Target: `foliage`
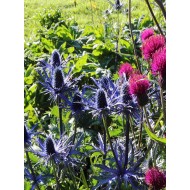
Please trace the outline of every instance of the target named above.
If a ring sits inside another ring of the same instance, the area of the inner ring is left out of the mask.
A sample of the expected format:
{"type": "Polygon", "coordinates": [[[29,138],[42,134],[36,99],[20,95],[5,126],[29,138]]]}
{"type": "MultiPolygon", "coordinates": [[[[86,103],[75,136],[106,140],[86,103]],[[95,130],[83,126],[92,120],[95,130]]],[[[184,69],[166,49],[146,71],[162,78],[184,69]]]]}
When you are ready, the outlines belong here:
{"type": "MultiPolygon", "coordinates": [[[[126,18],[127,12],[125,3],[119,10],[113,8],[109,2],[103,3],[101,7],[107,7],[107,11],[102,16],[102,10],[97,9],[99,1],[89,1],[87,12],[91,16],[89,21],[85,23],[77,22],[77,11],[86,5],[80,5],[80,1],[76,1],[75,19],[69,16],[61,9],[47,9],[35,16],[40,20],[32,38],[27,37],[24,46],[25,50],[24,57],[24,114],[25,126],[27,126],[27,142],[32,141],[25,146],[25,179],[24,183],[25,189],[77,189],[81,190],[98,189],[148,189],[143,177],[148,167],[147,160],[152,159],[153,166],[166,170],[165,149],[165,123],[163,101],[165,101],[165,90],[162,98],[159,93],[160,85],[157,76],[152,75],[148,61],[144,60],[141,50],[142,44],[140,34],[146,28],[154,28],[156,33],[159,33],[152,19],[139,13],[134,13],[135,16],[131,24],[126,18]],[[133,69],[137,71],[136,57],[141,65],[141,72],[147,76],[151,84],[147,94],[149,101],[144,110],[140,107],[135,99],[129,99],[125,106],[131,113],[121,106],[122,102],[121,84],[130,81],[119,76],[117,72],[121,64],[127,62],[131,64],[133,69]],[[98,109],[96,105],[101,97],[96,97],[100,89],[106,94],[104,99],[109,105],[105,108],[98,109]],[[60,90],[54,86],[57,79],[54,74],[56,69],[60,69],[63,73],[63,83],[60,90]],[[58,68],[53,67],[51,61],[55,48],[59,53],[62,61],[58,68]],[[72,107],[80,105],[80,113],[76,112],[72,107]],[[82,97],[74,101],[75,91],[82,97]],[[135,44],[131,38],[130,27],[131,26],[135,44]],[[101,84],[105,78],[109,85],[105,87],[107,83],[101,84]],[[94,23],[102,18],[102,22],[94,23]],[[30,130],[35,124],[35,130],[30,130]],[[134,46],[137,53],[134,55],[134,46]],[[64,129],[62,134],[60,128],[64,129]],[[127,130],[129,134],[127,139],[127,130]]],[[[165,24],[156,4],[156,14],[159,18],[162,30],[165,34],[165,24]]],[[[59,2],[61,6],[74,9],[74,1],[68,3],[59,2]]],[[[134,2],[133,10],[138,9],[137,4],[134,2]]],[[[24,6],[28,6],[27,0],[24,6]]]]}

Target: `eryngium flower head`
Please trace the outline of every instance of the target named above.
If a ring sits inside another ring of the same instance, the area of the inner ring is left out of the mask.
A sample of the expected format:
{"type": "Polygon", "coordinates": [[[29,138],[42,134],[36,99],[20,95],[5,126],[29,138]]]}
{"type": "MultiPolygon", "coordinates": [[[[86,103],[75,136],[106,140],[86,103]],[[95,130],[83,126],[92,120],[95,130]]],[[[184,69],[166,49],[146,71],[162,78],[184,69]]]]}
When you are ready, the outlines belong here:
{"type": "Polygon", "coordinates": [[[108,105],[106,96],[106,92],[102,89],[100,89],[97,91],[96,100],[96,105],[97,109],[103,109],[107,107],[108,105]]]}
{"type": "Polygon", "coordinates": [[[45,142],[45,150],[47,155],[52,155],[56,153],[54,142],[52,138],[51,137],[47,137],[47,138],[45,142]]]}
{"type": "Polygon", "coordinates": [[[159,190],[162,189],[166,187],[166,177],[164,173],[158,170],[158,168],[152,168],[148,170],[147,171],[145,175],[145,180],[146,184],[150,186],[151,188],[152,186],[155,190],[159,190]]]}
{"type": "Polygon", "coordinates": [[[132,98],[129,92],[129,85],[126,81],[121,87],[120,93],[121,95],[121,99],[122,103],[126,104],[129,103],[130,100],[132,100],[132,98]]]}
{"type": "Polygon", "coordinates": [[[82,111],[83,109],[82,98],[80,93],[78,92],[77,91],[74,95],[71,105],[71,109],[74,113],[78,113],[82,111]]]}
{"type": "Polygon", "coordinates": [[[133,74],[130,79],[129,82],[130,86],[129,87],[129,91],[131,95],[135,95],[137,98],[138,104],[141,106],[147,105],[148,101],[147,91],[150,85],[149,81],[146,76],[139,74],[133,74]]]}
{"type": "Polygon", "coordinates": [[[128,63],[125,63],[121,65],[119,69],[119,75],[121,78],[124,74],[127,80],[133,72],[133,70],[132,66],[128,63]]]}
{"type": "Polygon", "coordinates": [[[159,79],[162,87],[164,90],[166,86],[166,49],[165,47],[161,49],[160,49],[154,54],[151,66],[152,72],[155,75],[159,75],[159,79]]]}
{"type": "Polygon", "coordinates": [[[143,42],[150,37],[154,35],[154,30],[151,28],[147,28],[149,29],[145,29],[145,30],[141,32],[141,41],[143,42]]]}
{"type": "Polygon", "coordinates": [[[56,50],[55,49],[52,53],[51,58],[51,62],[50,60],[51,65],[55,68],[55,67],[59,67],[61,64],[61,57],[58,51],[56,50]]]}
{"type": "Polygon", "coordinates": [[[166,44],[166,40],[164,36],[162,35],[155,35],[150,37],[143,43],[142,48],[142,52],[145,60],[147,60],[152,59],[155,52],[161,48],[164,48],[166,44]]]}
{"type": "Polygon", "coordinates": [[[100,85],[103,89],[107,90],[110,86],[109,82],[110,84],[109,79],[109,78],[104,76],[100,79],[100,85]]]}
{"type": "Polygon", "coordinates": [[[52,85],[54,89],[58,92],[60,92],[64,84],[64,78],[62,70],[60,68],[56,68],[54,71],[53,76],[52,85]]]}
{"type": "Polygon", "coordinates": [[[24,126],[24,144],[25,148],[29,147],[31,145],[31,141],[32,137],[38,134],[39,133],[35,133],[34,130],[35,129],[37,125],[35,125],[29,130],[25,124],[24,126]]]}
{"type": "Polygon", "coordinates": [[[52,136],[53,135],[49,135],[49,137],[48,135],[44,142],[41,141],[43,140],[39,138],[38,141],[38,143],[41,149],[41,151],[33,151],[34,154],[36,154],[44,159],[46,165],[50,159],[53,158],[57,164],[61,159],[61,157],[64,152],[62,140],[61,139],[57,141],[54,140],[52,136]]]}

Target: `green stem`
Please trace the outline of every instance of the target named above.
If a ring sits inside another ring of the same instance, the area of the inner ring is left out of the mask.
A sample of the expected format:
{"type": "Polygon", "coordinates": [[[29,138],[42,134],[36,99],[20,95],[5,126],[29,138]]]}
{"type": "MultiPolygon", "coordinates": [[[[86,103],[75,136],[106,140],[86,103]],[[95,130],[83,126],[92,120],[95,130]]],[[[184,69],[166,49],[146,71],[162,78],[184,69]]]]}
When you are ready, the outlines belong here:
{"type": "Polygon", "coordinates": [[[140,132],[138,144],[138,149],[140,149],[141,142],[142,138],[142,134],[143,122],[143,108],[142,110],[141,117],[141,121],[140,132]]]}
{"type": "Polygon", "coordinates": [[[56,173],[55,164],[56,164],[54,159],[52,157],[52,161],[53,171],[56,181],[56,190],[59,190],[60,188],[59,180],[58,179],[56,173]]]}
{"type": "Polygon", "coordinates": [[[130,116],[130,123],[131,129],[133,136],[133,137],[135,144],[134,143],[135,147],[137,147],[136,144],[136,138],[133,126],[132,125],[132,120],[130,116]]]}
{"type": "Polygon", "coordinates": [[[59,116],[60,130],[60,138],[62,136],[63,132],[64,130],[65,132],[65,126],[63,129],[62,115],[62,108],[60,107],[61,101],[60,97],[57,97],[57,105],[59,109],[59,116]]]}
{"type": "Polygon", "coordinates": [[[164,124],[166,125],[166,112],[164,99],[163,95],[163,91],[160,85],[160,94],[162,107],[164,120],[164,124]]]}
{"type": "Polygon", "coordinates": [[[153,12],[149,2],[148,0],[145,0],[146,3],[153,18],[153,19],[155,22],[161,34],[164,35],[161,29],[161,27],[160,27],[158,22],[153,12]]]}
{"type": "Polygon", "coordinates": [[[76,135],[77,129],[77,124],[76,126],[77,121],[77,117],[75,117],[74,131],[74,133],[72,143],[73,145],[75,142],[76,135]]]}
{"type": "Polygon", "coordinates": [[[29,151],[25,151],[26,153],[27,161],[32,174],[34,182],[35,183],[38,190],[40,190],[39,186],[38,185],[34,171],[32,167],[32,166],[28,152],[29,151]]]}
{"type": "Polygon", "coordinates": [[[152,128],[151,127],[148,117],[147,113],[146,108],[144,105],[143,108],[146,120],[149,128],[152,133],[154,133],[152,128]]]}
{"type": "MultiPolygon", "coordinates": [[[[105,127],[108,139],[112,152],[118,168],[121,172],[122,171],[117,158],[114,151],[113,146],[111,142],[111,139],[109,133],[108,127],[106,124],[105,127]]],[[[105,120],[104,116],[103,119],[104,120],[105,120]]]]}
{"type": "Polygon", "coordinates": [[[129,26],[131,36],[132,40],[134,53],[136,61],[136,65],[135,63],[137,69],[141,72],[139,73],[143,73],[141,71],[140,65],[138,60],[138,56],[136,50],[136,45],[134,39],[133,33],[132,32],[131,17],[131,0],[129,0],[128,11],[129,26]]]}

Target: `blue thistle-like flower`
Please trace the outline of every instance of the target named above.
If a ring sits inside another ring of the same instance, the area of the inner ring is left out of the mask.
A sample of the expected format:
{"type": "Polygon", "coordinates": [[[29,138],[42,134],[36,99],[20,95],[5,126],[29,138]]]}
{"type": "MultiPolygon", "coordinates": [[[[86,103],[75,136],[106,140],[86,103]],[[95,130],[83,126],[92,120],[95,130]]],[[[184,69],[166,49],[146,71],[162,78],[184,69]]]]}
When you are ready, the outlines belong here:
{"type": "Polygon", "coordinates": [[[44,88],[46,93],[50,94],[50,99],[53,99],[51,100],[56,101],[58,97],[59,97],[65,101],[65,103],[68,103],[68,96],[71,96],[72,92],[74,91],[76,87],[76,83],[80,80],[82,76],[79,77],[74,79],[71,74],[72,70],[72,67],[69,71],[65,76],[64,74],[61,67],[56,67],[53,71],[49,77],[48,73],[47,73],[44,68],[42,73],[39,69],[38,72],[44,82],[40,81],[39,82],[44,88]]]}
{"type": "Polygon", "coordinates": [[[97,109],[105,109],[108,105],[106,94],[106,93],[103,89],[99,89],[97,90],[96,99],[96,105],[97,109]]]}
{"type": "Polygon", "coordinates": [[[129,93],[129,84],[128,83],[124,83],[121,87],[120,93],[121,95],[121,100],[123,104],[128,104],[129,101],[132,101],[132,98],[129,93]]]}
{"type": "Polygon", "coordinates": [[[51,65],[55,68],[61,66],[62,62],[61,61],[61,57],[58,51],[56,50],[55,49],[52,53],[51,58],[51,62],[50,60],[51,65]]]}
{"type": "Polygon", "coordinates": [[[52,135],[48,135],[44,142],[43,143],[41,139],[38,139],[38,143],[41,149],[41,151],[33,151],[33,153],[44,159],[44,160],[46,164],[52,159],[57,163],[62,162],[66,165],[71,164],[73,165],[77,163],[79,161],[75,158],[72,158],[72,155],[77,154],[78,154],[79,156],[80,152],[76,150],[79,148],[80,144],[83,139],[83,135],[80,136],[78,142],[74,145],[72,144],[72,140],[73,136],[69,137],[68,137],[65,135],[63,135],[61,139],[57,140],[53,139],[52,135]]]}
{"type": "Polygon", "coordinates": [[[45,150],[47,155],[52,155],[56,154],[55,145],[55,144],[52,138],[50,137],[48,137],[45,142],[45,150]]]}
{"type": "Polygon", "coordinates": [[[137,124],[139,122],[141,118],[140,117],[140,110],[137,101],[130,95],[129,90],[129,84],[125,77],[123,81],[122,79],[122,83],[120,80],[118,81],[117,82],[118,89],[117,90],[118,92],[117,93],[118,95],[115,102],[116,112],[118,114],[125,113],[123,114],[131,115],[134,119],[137,124]]]}
{"type": "Polygon", "coordinates": [[[76,92],[74,95],[73,99],[71,103],[71,109],[74,114],[79,113],[84,109],[81,95],[79,92],[76,92]]]}
{"type": "MultiPolygon", "coordinates": [[[[102,170],[102,172],[100,172],[100,176],[93,177],[98,180],[98,184],[92,189],[95,190],[102,186],[102,185],[106,186],[107,189],[112,188],[116,188],[120,187],[123,182],[127,188],[130,184],[134,190],[141,189],[143,186],[143,182],[142,178],[144,174],[143,173],[141,168],[139,167],[141,163],[142,159],[142,156],[136,163],[134,162],[136,154],[134,152],[134,148],[132,147],[131,148],[128,155],[128,165],[130,165],[126,168],[122,168],[123,165],[125,161],[125,147],[123,146],[123,142],[116,142],[115,145],[114,151],[118,159],[119,164],[122,169],[116,168],[111,168],[107,166],[99,164],[94,165],[102,170]]],[[[134,146],[132,144],[131,142],[131,146],[134,146]]]]}
{"type": "Polygon", "coordinates": [[[35,125],[29,130],[25,124],[24,126],[24,144],[25,148],[29,147],[31,144],[32,137],[33,137],[39,133],[35,132],[34,133],[34,129],[35,129],[37,125],[35,125]]]}
{"type": "Polygon", "coordinates": [[[49,135],[49,137],[48,135],[46,139],[43,143],[42,140],[40,138],[37,140],[39,145],[41,149],[41,151],[33,151],[34,154],[36,154],[44,159],[45,163],[47,164],[49,160],[53,158],[56,163],[58,163],[61,159],[61,155],[63,152],[64,151],[62,147],[62,142],[61,140],[55,141],[52,136],[53,135],[49,135]]]}
{"type": "Polygon", "coordinates": [[[103,77],[98,80],[95,80],[93,77],[92,79],[94,83],[97,86],[85,86],[83,89],[83,94],[85,94],[86,89],[90,89],[91,93],[89,98],[89,94],[87,99],[86,97],[85,99],[85,109],[90,111],[94,116],[101,116],[101,114],[106,114],[111,113],[114,109],[114,105],[117,95],[117,93],[115,85],[111,80],[111,79],[107,77],[103,77]]]}
{"type": "Polygon", "coordinates": [[[54,72],[53,73],[52,87],[54,88],[55,92],[59,93],[59,91],[60,93],[64,85],[64,76],[62,70],[59,68],[55,68],[54,72]]]}

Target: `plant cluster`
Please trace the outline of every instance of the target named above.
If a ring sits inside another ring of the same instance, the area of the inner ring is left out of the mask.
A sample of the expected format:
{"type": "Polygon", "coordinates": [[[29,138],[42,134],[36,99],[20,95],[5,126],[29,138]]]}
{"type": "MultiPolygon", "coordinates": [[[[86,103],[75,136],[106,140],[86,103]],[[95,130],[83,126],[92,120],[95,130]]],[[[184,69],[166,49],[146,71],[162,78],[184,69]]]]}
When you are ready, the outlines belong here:
{"type": "MultiPolygon", "coordinates": [[[[166,131],[166,37],[146,24],[142,24],[143,17],[127,23],[121,28],[111,31],[109,25],[105,25],[103,29],[95,30],[91,27],[87,27],[82,31],[76,22],[66,22],[58,17],[62,16],[59,11],[52,15],[45,15],[41,22],[45,29],[38,32],[38,41],[25,45],[25,101],[24,143],[25,157],[25,189],[87,190],[114,189],[120,190],[141,189],[150,189],[157,190],[166,188],[166,161],[165,157],[166,131]]],[[[114,5],[115,11],[121,11],[123,4],[117,0],[114,5]]],[[[129,5],[129,18],[131,7],[129,5]]]]}

